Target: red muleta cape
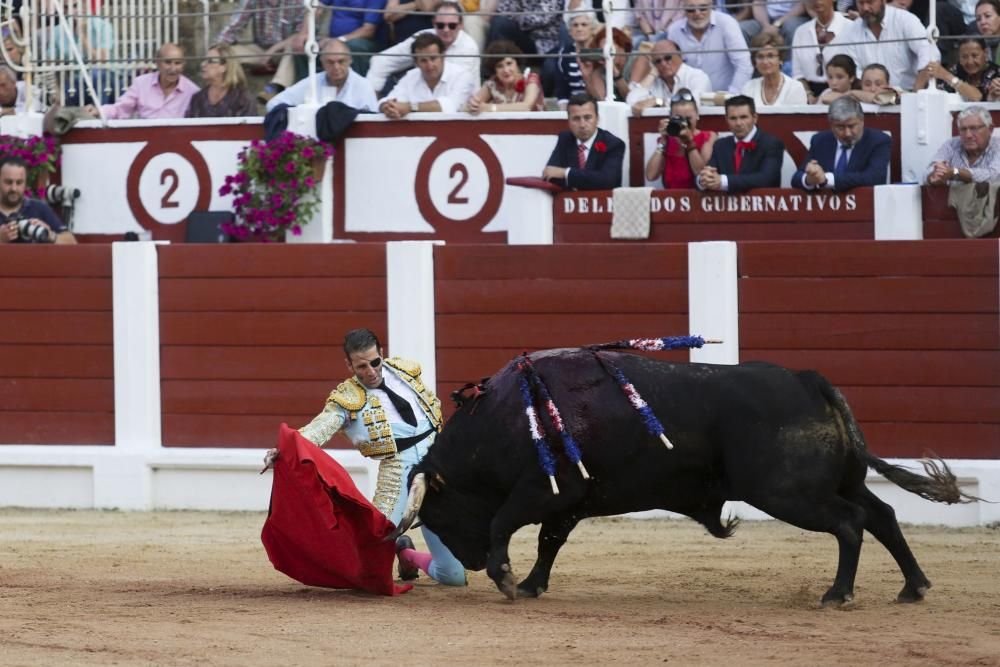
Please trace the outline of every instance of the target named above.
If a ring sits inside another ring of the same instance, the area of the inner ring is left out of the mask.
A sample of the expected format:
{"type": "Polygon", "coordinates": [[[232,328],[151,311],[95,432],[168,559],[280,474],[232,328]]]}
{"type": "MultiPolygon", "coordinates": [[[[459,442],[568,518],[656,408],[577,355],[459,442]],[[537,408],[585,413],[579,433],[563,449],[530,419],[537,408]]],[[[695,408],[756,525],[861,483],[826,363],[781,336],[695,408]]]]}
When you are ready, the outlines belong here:
{"type": "Polygon", "coordinates": [[[395,556],[395,544],[381,540],[396,527],[359,492],[346,470],[318,447],[283,423],[280,429],[278,447],[280,454],[274,466],[269,513],[262,530],[261,539],[270,560],[277,570],[306,585],[336,588],[360,589],[384,595],[396,595],[412,589],[410,584],[399,585],[394,582],[392,572],[395,556]]]}

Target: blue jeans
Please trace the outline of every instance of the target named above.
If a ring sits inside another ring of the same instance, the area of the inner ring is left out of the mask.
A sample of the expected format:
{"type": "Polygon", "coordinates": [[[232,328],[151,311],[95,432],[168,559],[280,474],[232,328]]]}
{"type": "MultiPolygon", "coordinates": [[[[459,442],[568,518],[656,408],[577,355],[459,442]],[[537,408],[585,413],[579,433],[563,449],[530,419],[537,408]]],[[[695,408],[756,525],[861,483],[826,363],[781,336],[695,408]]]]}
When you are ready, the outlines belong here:
{"type": "MultiPolygon", "coordinates": [[[[429,530],[426,526],[422,526],[421,531],[432,557],[428,573],[430,577],[442,584],[454,586],[464,586],[468,584],[464,567],[461,563],[447,548],[436,534],[429,530]]],[[[389,518],[394,524],[398,525],[402,518],[406,506],[409,488],[407,482],[411,470],[426,454],[432,439],[428,438],[401,453],[399,458],[403,464],[402,484],[399,498],[389,518]]]]}

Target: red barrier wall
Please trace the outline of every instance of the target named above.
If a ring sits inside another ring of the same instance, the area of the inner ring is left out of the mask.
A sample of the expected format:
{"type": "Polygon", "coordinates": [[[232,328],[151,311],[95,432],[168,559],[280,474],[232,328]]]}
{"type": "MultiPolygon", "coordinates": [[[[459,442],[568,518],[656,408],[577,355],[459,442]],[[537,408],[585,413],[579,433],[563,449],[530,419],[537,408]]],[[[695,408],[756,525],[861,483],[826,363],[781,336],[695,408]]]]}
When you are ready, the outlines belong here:
{"type": "MultiPolygon", "coordinates": [[[[955,210],[948,206],[949,187],[945,186],[923,186],[922,191],[922,211],[924,222],[923,229],[924,239],[965,239],[955,210]]],[[[998,225],[986,238],[1000,238],[1000,225],[998,225]]]]}
{"type": "MultiPolygon", "coordinates": [[[[321,411],[327,394],[347,375],[340,346],[346,330],[363,326],[386,332],[385,250],[383,245],[278,245],[238,244],[217,246],[164,246],[159,248],[161,332],[161,378],[164,446],[272,446],[280,422],[299,427],[321,411]]],[[[330,446],[348,446],[347,442],[338,440],[330,446]]]]}
{"type": "Polygon", "coordinates": [[[994,241],[963,240],[959,241],[788,243],[741,243],[738,256],[741,360],[762,359],[793,367],[818,369],[844,392],[864,430],[872,450],[883,456],[918,457],[928,448],[945,457],[1000,458],[1000,318],[998,312],[998,244],[994,241]]]}
{"type": "Polygon", "coordinates": [[[5,245],[0,254],[0,427],[0,444],[63,444],[108,445],[114,444],[113,333],[112,314],[111,245],[59,246],[5,245]]]}
{"type": "MultiPolygon", "coordinates": [[[[448,245],[435,248],[435,293],[438,391],[447,415],[451,412],[450,392],[462,384],[491,375],[523,351],[557,347],[572,347],[644,335],[671,335],[687,333],[687,248],[683,245],[613,246],[605,245],[527,246],[466,246],[448,245]]],[[[687,352],[662,353],[662,357],[686,361],[687,352]]]]}

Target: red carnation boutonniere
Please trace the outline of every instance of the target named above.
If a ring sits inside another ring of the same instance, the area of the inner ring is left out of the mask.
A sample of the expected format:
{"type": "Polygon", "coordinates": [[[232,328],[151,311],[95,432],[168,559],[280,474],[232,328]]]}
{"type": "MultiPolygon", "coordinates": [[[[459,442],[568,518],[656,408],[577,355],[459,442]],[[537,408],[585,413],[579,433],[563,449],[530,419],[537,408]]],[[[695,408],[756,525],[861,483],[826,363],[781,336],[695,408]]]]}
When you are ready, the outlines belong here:
{"type": "Polygon", "coordinates": [[[594,150],[600,153],[606,152],[607,148],[606,144],[601,141],[596,141],[593,146],[594,150]]]}
{"type": "Polygon", "coordinates": [[[517,81],[515,85],[515,91],[518,93],[523,93],[525,89],[526,85],[525,79],[522,78],[517,81]]]}

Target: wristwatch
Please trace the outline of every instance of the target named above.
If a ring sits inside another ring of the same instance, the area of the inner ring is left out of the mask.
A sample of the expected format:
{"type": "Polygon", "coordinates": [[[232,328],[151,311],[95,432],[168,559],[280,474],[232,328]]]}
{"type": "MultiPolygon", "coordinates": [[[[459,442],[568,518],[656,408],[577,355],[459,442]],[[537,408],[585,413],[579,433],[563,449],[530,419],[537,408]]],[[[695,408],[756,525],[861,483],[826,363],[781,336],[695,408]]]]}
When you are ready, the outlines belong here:
{"type": "Polygon", "coordinates": [[[951,180],[956,180],[959,178],[960,172],[958,168],[953,167],[951,171],[951,180]]]}
{"type": "Polygon", "coordinates": [[[949,84],[954,90],[961,82],[961,81],[958,76],[953,76],[949,83],[949,84]]]}
{"type": "Polygon", "coordinates": [[[662,107],[664,106],[664,102],[663,98],[658,97],[654,98],[655,107],[662,107]]]}

